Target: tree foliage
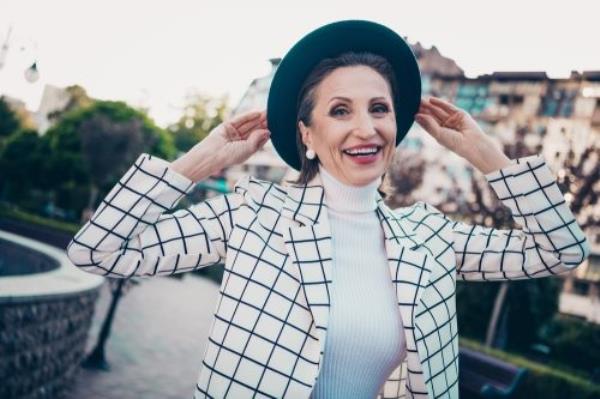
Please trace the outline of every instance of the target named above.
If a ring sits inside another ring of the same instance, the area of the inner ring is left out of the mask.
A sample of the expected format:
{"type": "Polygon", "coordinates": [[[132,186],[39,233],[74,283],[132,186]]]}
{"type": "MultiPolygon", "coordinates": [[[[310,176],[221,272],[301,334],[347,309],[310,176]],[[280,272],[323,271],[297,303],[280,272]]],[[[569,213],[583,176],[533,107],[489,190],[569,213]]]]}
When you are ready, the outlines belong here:
{"type": "Polygon", "coordinates": [[[18,117],[16,113],[11,109],[9,105],[3,97],[0,97],[0,140],[4,139],[21,128],[21,125],[18,117]]]}
{"type": "Polygon", "coordinates": [[[73,106],[72,110],[62,115],[59,121],[40,138],[35,131],[25,130],[15,134],[5,141],[4,147],[0,152],[0,165],[4,172],[0,178],[0,182],[4,199],[20,204],[27,203],[31,192],[45,190],[47,194],[45,200],[54,202],[59,208],[69,209],[78,214],[90,203],[90,195],[95,192],[94,198],[106,192],[134,161],[141,152],[147,152],[169,160],[176,154],[172,137],[165,131],[157,126],[143,113],[128,106],[124,102],[96,101],[87,106],[73,106]]]}
{"type": "Polygon", "coordinates": [[[47,189],[49,188],[45,173],[45,163],[47,151],[45,147],[46,143],[40,138],[36,131],[32,130],[21,130],[7,138],[0,154],[0,169],[2,172],[0,175],[0,185],[3,189],[2,197],[8,200],[17,201],[27,199],[27,193],[33,189],[47,189]]]}
{"type": "Polygon", "coordinates": [[[186,100],[186,104],[183,109],[183,114],[177,122],[171,125],[168,129],[173,135],[177,150],[181,152],[186,152],[197,143],[203,140],[209,133],[213,129],[223,121],[228,112],[227,97],[215,99],[198,93],[189,94],[186,100]]]}

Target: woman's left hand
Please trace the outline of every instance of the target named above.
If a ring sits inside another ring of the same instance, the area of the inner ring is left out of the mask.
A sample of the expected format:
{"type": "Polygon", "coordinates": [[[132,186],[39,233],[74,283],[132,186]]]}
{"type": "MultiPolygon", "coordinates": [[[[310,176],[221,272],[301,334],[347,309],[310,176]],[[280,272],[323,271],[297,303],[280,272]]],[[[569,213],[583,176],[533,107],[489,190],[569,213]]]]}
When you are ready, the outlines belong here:
{"type": "Polygon", "coordinates": [[[468,161],[485,174],[508,165],[510,161],[491,138],[485,134],[474,119],[465,111],[441,99],[434,97],[422,100],[419,110],[415,117],[416,121],[439,143],[468,161]]]}

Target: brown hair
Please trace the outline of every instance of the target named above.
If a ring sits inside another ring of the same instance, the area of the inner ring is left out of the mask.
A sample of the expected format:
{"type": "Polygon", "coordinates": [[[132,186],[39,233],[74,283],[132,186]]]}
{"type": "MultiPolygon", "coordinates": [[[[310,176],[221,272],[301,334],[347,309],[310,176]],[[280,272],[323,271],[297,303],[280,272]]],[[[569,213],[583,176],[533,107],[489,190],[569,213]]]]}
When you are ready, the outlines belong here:
{"type": "MultiPolygon", "coordinates": [[[[301,162],[301,168],[300,173],[297,179],[290,182],[297,184],[305,184],[313,178],[318,172],[318,158],[311,160],[305,157],[306,147],[303,143],[298,125],[301,120],[305,126],[310,126],[312,121],[311,116],[315,103],[315,95],[316,89],[323,79],[336,69],[341,67],[358,66],[362,65],[370,67],[377,72],[388,82],[394,102],[394,111],[396,108],[396,79],[391,64],[383,57],[372,53],[364,52],[347,52],[338,56],[321,60],[314,68],[305,80],[299,92],[297,103],[296,136],[296,144],[301,162]]],[[[385,195],[380,188],[380,194],[385,195]]]]}

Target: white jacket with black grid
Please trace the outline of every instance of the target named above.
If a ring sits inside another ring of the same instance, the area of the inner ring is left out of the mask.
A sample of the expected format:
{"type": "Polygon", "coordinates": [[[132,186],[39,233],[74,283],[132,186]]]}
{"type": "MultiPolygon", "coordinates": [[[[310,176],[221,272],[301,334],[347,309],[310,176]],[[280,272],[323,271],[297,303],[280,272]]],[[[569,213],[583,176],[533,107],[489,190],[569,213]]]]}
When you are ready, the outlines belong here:
{"type": "MultiPolygon", "coordinates": [[[[169,162],[143,153],[106,197],[89,222],[84,225],[68,246],[68,257],[82,270],[111,277],[149,276],[179,273],[223,262],[225,269],[215,313],[196,388],[195,398],[309,398],[321,365],[329,313],[332,266],[332,237],[319,174],[309,184],[283,186],[249,177],[240,180],[232,193],[215,197],[185,209],[169,212],[194,185],[189,179],[169,169],[169,162]]],[[[589,253],[589,246],[543,158],[536,155],[513,160],[511,165],[485,175],[497,195],[523,229],[502,230],[453,221],[429,204],[421,201],[409,207],[390,210],[379,197],[376,211],[384,233],[386,253],[405,333],[407,352],[404,362],[391,373],[381,389],[379,398],[458,398],[458,335],[455,300],[455,279],[476,281],[524,279],[547,276],[567,271],[582,263],[589,253]]]]}

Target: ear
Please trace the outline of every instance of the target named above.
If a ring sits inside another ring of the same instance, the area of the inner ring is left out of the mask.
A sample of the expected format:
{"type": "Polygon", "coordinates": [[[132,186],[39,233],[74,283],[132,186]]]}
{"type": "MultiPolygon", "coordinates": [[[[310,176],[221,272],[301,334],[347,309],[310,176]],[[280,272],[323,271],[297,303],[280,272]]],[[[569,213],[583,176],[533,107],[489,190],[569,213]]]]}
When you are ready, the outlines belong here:
{"type": "Polygon", "coordinates": [[[302,141],[307,147],[312,148],[312,143],[311,136],[309,128],[305,126],[305,124],[301,121],[298,122],[298,127],[300,132],[302,141]]]}

